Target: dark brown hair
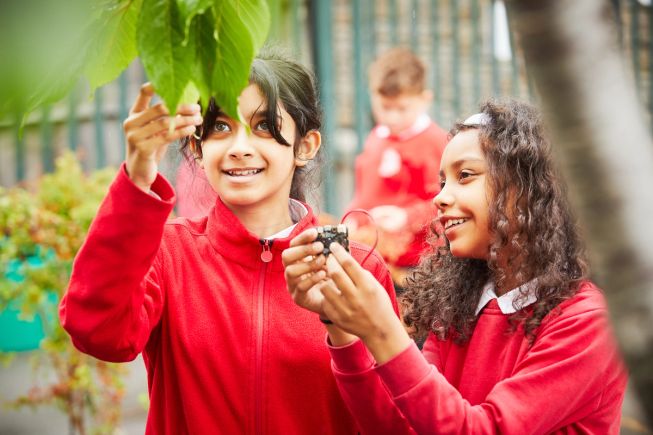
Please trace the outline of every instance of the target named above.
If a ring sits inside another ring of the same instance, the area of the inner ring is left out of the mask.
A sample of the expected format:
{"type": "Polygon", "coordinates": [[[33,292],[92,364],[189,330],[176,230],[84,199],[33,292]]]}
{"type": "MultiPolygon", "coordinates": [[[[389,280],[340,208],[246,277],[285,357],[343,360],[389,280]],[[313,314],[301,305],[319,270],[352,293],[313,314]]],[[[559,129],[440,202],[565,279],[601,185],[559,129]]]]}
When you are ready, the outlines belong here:
{"type": "Polygon", "coordinates": [[[424,63],[410,50],[406,48],[393,48],[379,56],[369,67],[369,72],[370,88],[372,92],[376,92],[386,97],[395,97],[402,94],[419,94],[425,90],[425,81],[426,69],[424,63]]]}
{"type": "MultiPolygon", "coordinates": [[[[267,103],[266,120],[272,136],[281,145],[292,146],[296,153],[303,137],[310,131],[320,129],[322,115],[314,75],[309,69],[294,60],[278,47],[265,46],[253,61],[250,72],[249,82],[258,86],[267,103]],[[281,128],[280,103],[296,123],[296,138],[294,144],[289,144],[280,132],[281,128]]],[[[302,201],[306,201],[306,192],[314,191],[320,183],[319,171],[324,159],[323,147],[320,147],[315,157],[303,167],[296,167],[291,186],[290,197],[302,201]]],[[[197,128],[196,134],[201,141],[205,140],[213,129],[217,118],[223,112],[212,97],[204,117],[203,124],[197,128]]],[[[201,146],[193,147],[197,155],[192,155],[190,137],[182,141],[181,151],[187,158],[202,158],[201,146]]]]}
{"type": "MultiPolygon", "coordinates": [[[[544,317],[563,301],[575,294],[581,281],[587,277],[587,265],[581,239],[567,200],[564,185],[556,172],[540,116],[535,108],[528,104],[514,100],[490,100],[481,105],[481,111],[489,117],[487,123],[474,127],[458,124],[452,130],[452,135],[470,128],[478,128],[480,144],[488,166],[487,186],[490,205],[489,218],[493,238],[488,261],[453,257],[443,233],[434,222],[432,226],[431,249],[423,257],[419,266],[409,278],[404,300],[407,310],[404,315],[404,321],[415,328],[417,336],[423,336],[431,330],[442,340],[451,335],[456,342],[463,343],[468,340],[473,330],[476,319],[475,311],[484,285],[488,280],[503,282],[508,272],[519,284],[537,278],[534,285],[537,302],[511,315],[510,322],[513,331],[522,325],[526,336],[532,342],[544,317]],[[497,257],[508,255],[507,264],[515,270],[506,271],[497,266],[497,257]]],[[[527,295],[523,294],[515,302],[516,309],[527,295]]]]}

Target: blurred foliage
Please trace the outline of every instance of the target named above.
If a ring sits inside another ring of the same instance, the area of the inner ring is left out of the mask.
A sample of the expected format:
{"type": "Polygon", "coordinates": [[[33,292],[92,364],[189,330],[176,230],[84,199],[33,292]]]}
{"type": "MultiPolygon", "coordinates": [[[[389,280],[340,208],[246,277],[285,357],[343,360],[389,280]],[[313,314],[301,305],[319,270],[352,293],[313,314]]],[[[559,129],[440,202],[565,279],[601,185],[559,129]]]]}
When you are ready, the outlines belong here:
{"type": "MultiPolygon", "coordinates": [[[[121,405],[124,389],[122,379],[127,370],[123,366],[100,361],[78,351],[60,324],[57,312],[58,303],[67,286],[74,256],[80,248],[91,222],[116,170],[108,168],[86,176],[72,152],[57,159],[55,172],[44,176],[29,188],[0,189],[0,311],[9,306],[19,307],[23,318],[30,319],[37,315],[42,322],[45,337],[33,355],[35,382],[24,395],[13,400],[9,405],[14,407],[55,405],[68,416],[72,433],[89,434],[88,425],[91,433],[113,433],[120,420],[121,405]]],[[[7,359],[8,353],[0,354],[2,360],[7,359]]]]}
{"type": "Polygon", "coordinates": [[[270,26],[270,12],[267,0],[67,0],[63,2],[46,0],[2,0],[0,8],[0,118],[12,116],[21,123],[31,111],[62,99],[83,76],[88,81],[91,91],[117,78],[138,55],[148,76],[167,107],[175,109],[180,103],[195,103],[200,97],[205,107],[210,96],[214,96],[226,113],[237,119],[237,97],[248,82],[249,70],[253,59],[265,40],[270,26]]]}

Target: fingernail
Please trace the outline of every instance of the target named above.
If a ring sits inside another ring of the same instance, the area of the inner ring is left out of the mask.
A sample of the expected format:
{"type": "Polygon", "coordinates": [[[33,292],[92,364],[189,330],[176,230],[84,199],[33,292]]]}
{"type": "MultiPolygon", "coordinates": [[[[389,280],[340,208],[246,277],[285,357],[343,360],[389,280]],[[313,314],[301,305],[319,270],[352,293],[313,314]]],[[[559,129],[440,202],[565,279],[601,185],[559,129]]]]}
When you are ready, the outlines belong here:
{"type": "Polygon", "coordinates": [[[315,251],[319,251],[323,250],[323,246],[322,242],[314,242],[312,246],[312,247],[315,251]]]}

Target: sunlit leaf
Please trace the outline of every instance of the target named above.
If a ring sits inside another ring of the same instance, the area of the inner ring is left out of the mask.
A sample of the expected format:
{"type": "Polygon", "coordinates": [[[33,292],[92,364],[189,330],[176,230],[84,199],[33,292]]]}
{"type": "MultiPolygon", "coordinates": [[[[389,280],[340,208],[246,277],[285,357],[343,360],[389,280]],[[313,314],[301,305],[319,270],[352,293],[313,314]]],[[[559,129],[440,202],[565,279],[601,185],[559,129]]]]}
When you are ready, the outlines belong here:
{"type": "Polygon", "coordinates": [[[181,100],[182,95],[188,83],[192,78],[193,47],[191,43],[184,45],[184,26],[178,9],[177,0],[146,0],[142,6],[138,21],[137,38],[137,47],[146,72],[156,91],[161,97],[170,111],[174,112],[181,100]]]}
{"type": "Polygon", "coordinates": [[[114,1],[112,5],[105,5],[103,12],[91,25],[89,35],[91,39],[88,56],[84,69],[84,74],[90,84],[90,93],[93,94],[95,89],[117,78],[120,74],[134,59],[137,55],[136,40],[136,27],[143,0],[131,0],[127,1],[114,1]]]}
{"type": "Polygon", "coordinates": [[[216,21],[217,40],[216,61],[212,83],[212,93],[223,110],[230,116],[237,119],[237,98],[248,83],[249,70],[253,59],[265,40],[269,27],[270,15],[267,2],[263,0],[235,1],[225,1],[216,0],[214,10],[216,21]]]}

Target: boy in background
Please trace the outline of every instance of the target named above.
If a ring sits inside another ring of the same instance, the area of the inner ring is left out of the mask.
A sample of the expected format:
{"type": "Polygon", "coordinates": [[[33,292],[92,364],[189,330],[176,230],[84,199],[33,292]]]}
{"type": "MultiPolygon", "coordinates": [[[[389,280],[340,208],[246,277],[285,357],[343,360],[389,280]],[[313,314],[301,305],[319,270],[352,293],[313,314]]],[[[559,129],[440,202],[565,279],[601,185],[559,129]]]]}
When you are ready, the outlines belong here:
{"type": "Polygon", "coordinates": [[[372,215],[374,222],[360,214],[353,214],[346,220],[352,231],[352,238],[372,244],[375,238],[374,223],[379,231],[379,242],[377,249],[382,253],[391,269],[398,293],[408,268],[417,265],[421,251],[426,247],[427,228],[434,216],[435,209],[432,200],[439,191],[439,169],[441,156],[447,141],[447,132],[430,119],[427,113],[434,95],[426,86],[426,69],[424,63],[407,48],[394,48],[379,56],[369,67],[369,80],[372,113],[376,124],[366,139],[363,151],[356,159],[355,166],[356,175],[354,196],[346,210],[359,208],[366,210],[372,215]]]}

